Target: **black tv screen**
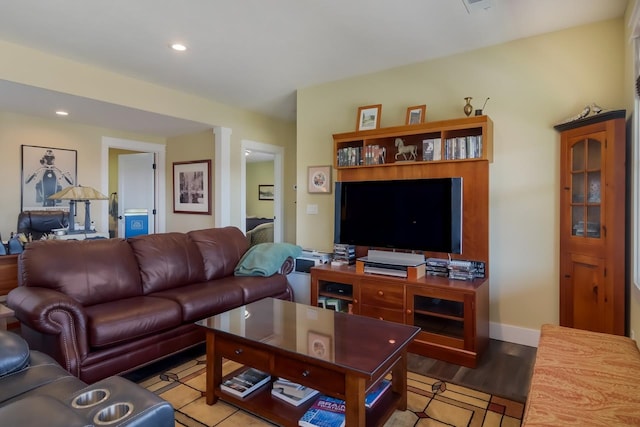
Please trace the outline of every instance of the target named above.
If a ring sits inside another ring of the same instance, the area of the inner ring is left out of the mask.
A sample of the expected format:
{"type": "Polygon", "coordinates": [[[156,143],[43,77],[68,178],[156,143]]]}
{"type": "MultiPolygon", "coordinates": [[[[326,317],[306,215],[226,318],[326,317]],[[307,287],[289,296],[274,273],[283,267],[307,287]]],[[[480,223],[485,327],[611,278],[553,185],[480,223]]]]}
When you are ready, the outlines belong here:
{"type": "Polygon", "coordinates": [[[405,180],[341,182],[336,182],[335,201],[335,243],[372,247],[431,252],[462,254],[462,211],[463,197],[461,177],[405,180]]]}

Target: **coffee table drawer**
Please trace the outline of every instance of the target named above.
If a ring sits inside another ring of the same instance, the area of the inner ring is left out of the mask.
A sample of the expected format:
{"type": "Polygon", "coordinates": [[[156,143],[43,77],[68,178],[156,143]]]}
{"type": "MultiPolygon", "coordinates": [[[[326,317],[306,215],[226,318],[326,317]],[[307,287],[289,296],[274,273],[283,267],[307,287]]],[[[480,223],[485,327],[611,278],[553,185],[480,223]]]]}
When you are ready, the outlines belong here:
{"type": "Polygon", "coordinates": [[[268,353],[243,344],[238,342],[223,340],[218,340],[215,344],[215,351],[223,357],[243,364],[248,365],[260,370],[265,371],[269,371],[269,363],[270,357],[268,353]]]}
{"type": "Polygon", "coordinates": [[[301,361],[278,355],[275,359],[275,375],[289,380],[295,382],[301,382],[309,385],[313,388],[317,388],[323,390],[330,390],[336,393],[345,394],[345,379],[343,374],[329,370],[307,364],[301,361]]]}

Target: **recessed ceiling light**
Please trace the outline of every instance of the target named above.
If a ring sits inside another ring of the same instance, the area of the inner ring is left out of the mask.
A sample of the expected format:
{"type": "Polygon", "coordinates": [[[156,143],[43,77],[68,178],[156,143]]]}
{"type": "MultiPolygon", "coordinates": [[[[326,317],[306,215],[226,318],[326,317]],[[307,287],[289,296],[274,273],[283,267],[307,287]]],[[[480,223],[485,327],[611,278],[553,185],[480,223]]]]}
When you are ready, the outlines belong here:
{"type": "Polygon", "coordinates": [[[54,113],[60,116],[67,116],[70,114],[66,111],[60,110],[59,110],[54,113]]]}
{"type": "Polygon", "coordinates": [[[184,44],[178,43],[173,43],[172,45],[171,43],[171,48],[177,51],[183,51],[187,50],[187,48],[184,44]]]}

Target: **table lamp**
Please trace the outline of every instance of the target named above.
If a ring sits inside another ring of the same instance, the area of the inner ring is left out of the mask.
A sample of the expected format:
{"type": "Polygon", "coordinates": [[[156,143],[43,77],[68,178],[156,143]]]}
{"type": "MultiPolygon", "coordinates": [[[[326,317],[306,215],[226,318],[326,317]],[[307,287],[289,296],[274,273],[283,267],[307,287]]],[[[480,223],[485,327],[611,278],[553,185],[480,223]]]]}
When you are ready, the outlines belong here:
{"type": "Polygon", "coordinates": [[[90,209],[90,200],[108,200],[108,197],[91,187],[77,185],[79,186],[70,186],[50,196],[49,199],[54,200],[69,200],[70,211],[69,214],[69,225],[68,234],[88,233],[92,232],[91,228],[90,209]],[[85,223],[84,230],[76,230],[75,227],[76,202],[85,202],[85,223]]]}

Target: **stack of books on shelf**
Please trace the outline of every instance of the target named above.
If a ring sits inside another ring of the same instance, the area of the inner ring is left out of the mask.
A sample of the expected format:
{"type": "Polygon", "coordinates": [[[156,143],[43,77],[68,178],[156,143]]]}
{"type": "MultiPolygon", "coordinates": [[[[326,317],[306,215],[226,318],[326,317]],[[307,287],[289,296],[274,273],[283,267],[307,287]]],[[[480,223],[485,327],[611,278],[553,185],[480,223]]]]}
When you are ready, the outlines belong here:
{"type": "Polygon", "coordinates": [[[391,381],[387,380],[388,379],[384,379],[379,382],[377,386],[373,388],[370,392],[368,392],[365,398],[365,407],[369,408],[373,407],[384,393],[391,385],[391,381]]]}
{"type": "Polygon", "coordinates": [[[298,406],[307,401],[318,394],[317,390],[290,381],[283,378],[280,378],[273,383],[273,387],[271,391],[272,395],[294,406],[298,406]]]}
{"type": "Polygon", "coordinates": [[[321,395],[297,422],[300,427],[341,427],[345,426],[345,401],[325,395],[321,395]]]}
{"type": "Polygon", "coordinates": [[[426,263],[426,274],[434,276],[448,277],[452,279],[461,280],[472,280],[476,278],[485,278],[485,263],[481,261],[465,260],[454,260],[435,258],[427,258],[426,263]]]}
{"type": "Polygon", "coordinates": [[[457,280],[473,280],[476,276],[476,269],[472,261],[456,260],[450,260],[449,263],[449,278],[457,280]]]}
{"type": "Polygon", "coordinates": [[[362,164],[362,147],[346,147],[337,150],[337,162],[338,166],[358,166],[362,164]]]}
{"type": "Polygon", "coordinates": [[[433,138],[431,139],[427,139],[423,140],[423,160],[428,161],[441,160],[441,138],[433,138]]]}
{"type": "Polygon", "coordinates": [[[251,393],[270,381],[271,378],[269,374],[258,370],[254,368],[246,368],[224,381],[220,387],[224,391],[239,397],[244,397],[251,393]]]}
{"type": "Polygon", "coordinates": [[[347,311],[347,302],[341,299],[335,298],[331,298],[324,296],[318,296],[318,306],[324,308],[339,312],[347,311]]]}
{"type": "Polygon", "coordinates": [[[450,138],[445,139],[444,156],[446,160],[482,158],[482,134],[462,137],[450,138]]]}
{"type": "Polygon", "coordinates": [[[386,149],[385,147],[381,147],[378,145],[371,145],[364,147],[364,165],[372,165],[383,164],[385,163],[386,149]]]}
{"type": "MultiPolygon", "coordinates": [[[[345,401],[324,395],[320,395],[299,421],[298,425],[302,427],[317,427],[321,426],[334,427],[332,426],[340,427],[345,425],[345,401]]],[[[365,396],[365,406],[369,408],[373,407],[378,401],[385,391],[390,388],[391,383],[388,379],[383,379],[365,396]]]]}
{"type": "Polygon", "coordinates": [[[338,263],[351,265],[355,263],[356,259],[355,252],[355,245],[341,244],[336,243],[334,246],[334,252],[333,261],[338,263]]]}
{"type": "Polygon", "coordinates": [[[449,276],[449,263],[448,259],[432,258],[427,258],[426,263],[426,274],[434,276],[447,277],[449,276]]]}

